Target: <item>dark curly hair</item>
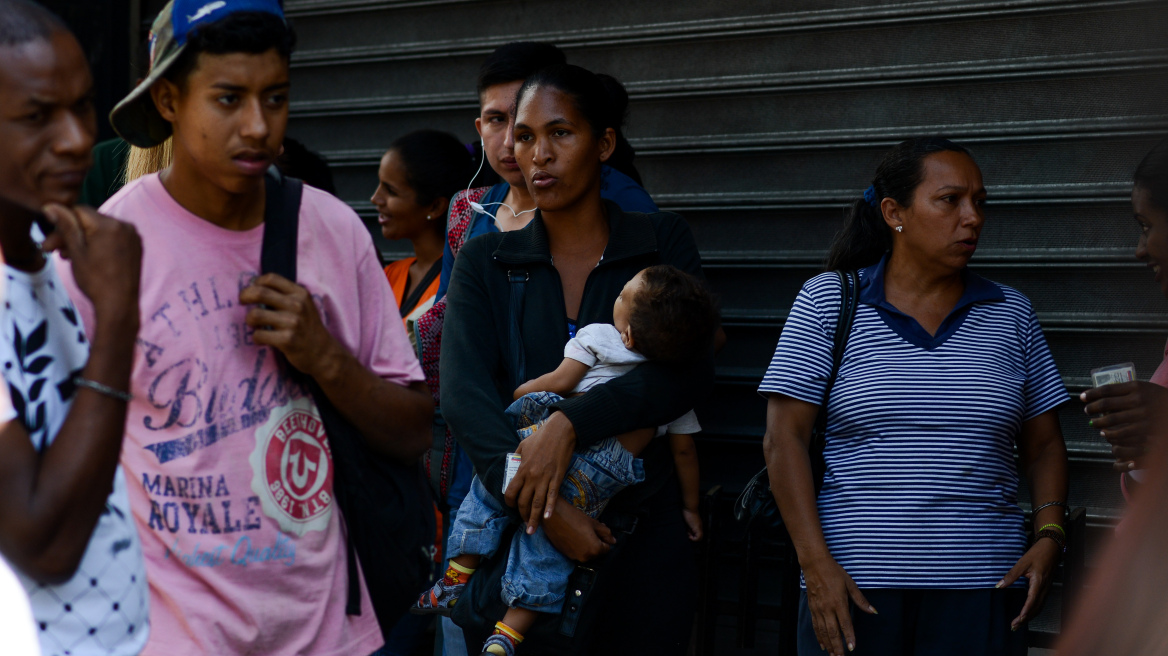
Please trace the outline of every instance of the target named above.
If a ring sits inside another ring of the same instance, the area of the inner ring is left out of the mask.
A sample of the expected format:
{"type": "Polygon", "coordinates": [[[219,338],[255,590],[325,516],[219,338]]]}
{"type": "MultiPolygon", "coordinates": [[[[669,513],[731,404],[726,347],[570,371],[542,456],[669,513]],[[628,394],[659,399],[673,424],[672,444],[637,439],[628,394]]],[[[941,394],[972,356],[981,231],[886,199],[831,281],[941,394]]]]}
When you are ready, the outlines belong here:
{"type": "Polygon", "coordinates": [[[703,281],[671,265],[656,265],[641,271],[642,285],[631,301],[629,320],[635,349],[650,361],[677,362],[692,358],[710,349],[720,320],[716,300],[703,281]]]}
{"type": "Polygon", "coordinates": [[[278,16],[267,12],[251,11],[241,11],[226,16],[212,23],[200,26],[188,36],[187,45],[177,61],[166,72],[164,78],[181,87],[196,66],[200,52],[218,55],[236,53],[261,54],[273,49],[285,60],[289,59],[295,47],[296,35],[292,27],[278,16]]]}

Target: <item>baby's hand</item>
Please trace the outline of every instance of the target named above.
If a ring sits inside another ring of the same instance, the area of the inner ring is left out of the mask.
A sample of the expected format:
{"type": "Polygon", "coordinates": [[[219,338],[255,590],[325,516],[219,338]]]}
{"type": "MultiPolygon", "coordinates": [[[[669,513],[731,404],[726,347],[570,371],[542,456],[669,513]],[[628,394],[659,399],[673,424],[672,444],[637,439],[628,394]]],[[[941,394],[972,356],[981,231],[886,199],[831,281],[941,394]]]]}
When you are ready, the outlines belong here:
{"type": "Polygon", "coordinates": [[[690,540],[696,542],[702,540],[704,534],[702,520],[697,510],[683,509],[683,517],[688,529],[688,535],[690,540]]]}

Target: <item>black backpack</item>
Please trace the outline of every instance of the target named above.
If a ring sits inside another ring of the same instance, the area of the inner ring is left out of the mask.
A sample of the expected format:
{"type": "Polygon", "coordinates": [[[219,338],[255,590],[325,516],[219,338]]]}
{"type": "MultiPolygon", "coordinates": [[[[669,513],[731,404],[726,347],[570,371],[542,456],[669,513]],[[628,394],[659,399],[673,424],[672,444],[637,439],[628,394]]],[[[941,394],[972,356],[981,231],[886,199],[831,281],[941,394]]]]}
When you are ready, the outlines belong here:
{"type": "MultiPolygon", "coordinates": [[[[310,392],[319,411],[328,437],[334,463],[334,496],[343,520],[348,548],[348,595],[345,613],[358,616],[361,610],[359,576],[363,573],[374,610],[383,633],[387,634],[416,598],[429,586],[432,560],[428,551],[436,532],[433,506],[427,483],[418,465],[405,465],[388,459],[373,451],[359,432],[340,414],[313,379],[294,369],[277,353],[278,357],[294,378],[310,392]],[[361,573],[356,568],[360,559],[361,573]]],[[[270,175],[265,178],[266,192],[265,225],[261,258],[261,272],[278,274],[292,281],[297,279],[296,270],[299,210],[303,184],[298,180],[270,175]]]]}

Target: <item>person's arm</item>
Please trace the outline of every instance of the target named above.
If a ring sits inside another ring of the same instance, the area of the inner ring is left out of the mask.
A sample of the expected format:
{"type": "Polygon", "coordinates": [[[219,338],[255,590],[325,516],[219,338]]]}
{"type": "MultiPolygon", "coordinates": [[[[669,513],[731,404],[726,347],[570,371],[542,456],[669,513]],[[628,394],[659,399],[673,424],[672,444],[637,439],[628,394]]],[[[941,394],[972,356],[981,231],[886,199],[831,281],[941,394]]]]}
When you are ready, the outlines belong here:
{"type": "MultiPolygon", "coordinates": [[[[62,583],[72,578],[90,542],[91,535],[107,503],[118,462],[125,427],[126,402],[82,385],[78,387],[64,422],[51,445],[38,455],[23,425],[14,419],[0,427],[0,449],[6,455],[0,459],[0,551],[12,564],[33,579],[47,583],[62,583]]],[[[128,391],[136,336],[139,328],[138,293],[142,245],[133,227],[82,208],[72,211],[54,205],[45,212],[57,226],[57,230],[45,243],[45,250],[58,250],[70,260],[77,287],[92,301],[94,316],[89,358],[81,377],[120,391],[128,391]]]]}
{"type": "Polygon", "coordinates": [[[513,398],[517,400],[526,394],[544,391],[564,396],[572,392],[589,371],[589,366],[571,358],[564,358],[560,365],[553,371],[528,381],[517,388],[514,393],[513,398]]]}
{"type": "Polygon", "coordinates": [[[669,441],[682,493],[683,507],[683,516],[688,528],[689,538],[693,541],[700,541],[704,533],[700,513],[700,470],[693,435],[677,434],[669,434],[669,441]]]}
{"type": "MultiPolygon", "coordinates": [[[[1068,466],[1067,453],[1056,410],[1050,410],[1024,422],[1017,442],[1021,473],[1029,481],[1030,497],[1035,507],[1051,502],[1066,502],[1068,490],[1068,466]]],[[[1020,613],[1010,624],[1013,631],[1040,613],[1061,554],[1057,544],[1052,539],[1038,539],[996,587],[1001,588],[1010,586],[1021,576],[1027,577],[1029,582],[1027,598],[1020,613]]],[[[1064,506],[1052,506],[1044,509],[1032,518],[1035,532],[1045,525],[1054,524],[1065,530],[1066,526],[1064,506]]]]}
{"type": "MultiPolygon", "coordinates": [[[[1023,391],[1026,411],[1017,441],[1020,474],[1029,482],[1032,504],[1036,508],[1051,502],[1066,502],[1068,493],[1067,454],[1057,415],[1057,407],[1066,401],[1067,393],[1033,309],[1029,308],[1029,330],[1025,344],[1025,365],[1027,377],[1023,391]]],[[[1009,587],[1021,576],[1028,577],[1028,594],[1021,612],[1011,623],[1011,630],[1018,628],[1038,614],[1042,607],[1060,556],[1058,545],[1051,539],[1044,538],[1036,541],[1017,563],[995,587],[1009,587]]],[[[1065,530],[1065,509],[1061,506],[1051,506],[1032,517],[1035,533],[1048,524],[1055,524],[1065,530]]]]}
{"type": "MultiPolygon", "coordinates": [[[[564,399],[550,406],[554,411],[541,429],[523,441],[520,450],[523,461],[506,494],[507,504],[516,506],[528,525],[528,532],[534,532],[540,521],[552,516],[559,488],[574,450],[591,446],[603,439],[643,428],[664,425],[693,408],[712,389],[714,377],[713,351],[696,355],[691,362],[673,365],[647,361],[629,372],[590,389],[587,394],[564,399]]],[[[662,223],[657,233],[660,261],[702,278],[700,257],[691,233],[680,216],[664,214],[659,216],[662,223]]]]}
{"type": "Polygon", "coordinates": [[[819,411],[818,405],[779,394],[771,394],[768,399],[766,431],[762,440],[770,485],[785,525],[788,530],[804,575],[814,630],[821,647],[841,656],[855,646],[855,636],[848,606],[849,598],[864,612],[875,614],[876,610],[866,599],[850,576],[833,558],[827,546],[820,523],[808,449],[814,424],[819,411]]]}
{"type": "Polygon", "coordinates": [[[1168,439],[1168,389],[1149,382],[1136,381],[1128,383],[1112,384],[1087,390],[1079,396],[1085,404],[1084,412],[1093,417],[1090,421],[1091,428],[1100,429],[1100,435],[1110,443],[1116,460],[1114,467],[1122,471],[1138,468],[1152,446],[1168,439]]]}

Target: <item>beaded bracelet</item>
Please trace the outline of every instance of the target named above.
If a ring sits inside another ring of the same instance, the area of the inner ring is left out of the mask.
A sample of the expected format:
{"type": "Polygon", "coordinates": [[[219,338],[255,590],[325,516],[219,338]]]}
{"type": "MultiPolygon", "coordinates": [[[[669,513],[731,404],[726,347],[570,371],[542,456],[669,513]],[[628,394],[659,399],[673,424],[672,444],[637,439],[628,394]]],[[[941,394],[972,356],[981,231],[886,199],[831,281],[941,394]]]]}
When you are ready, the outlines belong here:
{"type": "Polygon", "coordinates": [[[1059,525],[1054,523],[1049,523],[1051,524],[1046,524],[1040,527],[1036,533],[1041,533],[1043,530],[1052,529],[1056,530],[1065,537],[1066,533],[1063,527],[1059,525]]]}
{"type": "Polygon", "coordinates": [[[1035,542],[1043,538],[1048,538],[1055,542],[1059,549],[1060,553],[1065,553],[1066,549],[1066,543],[1064,537],[1054,530],[1049,529],[1040,530],[1036,535],[1035,542]]]}

